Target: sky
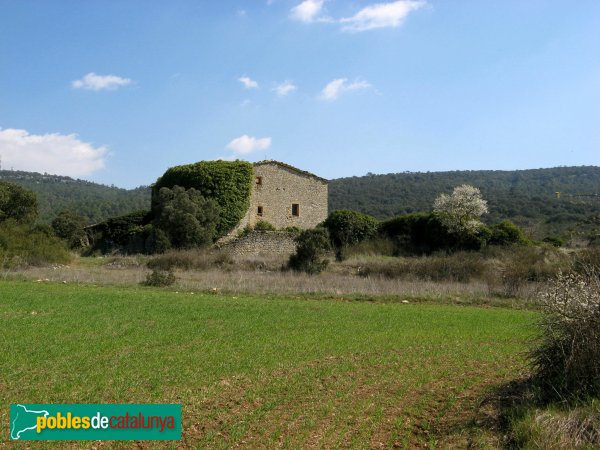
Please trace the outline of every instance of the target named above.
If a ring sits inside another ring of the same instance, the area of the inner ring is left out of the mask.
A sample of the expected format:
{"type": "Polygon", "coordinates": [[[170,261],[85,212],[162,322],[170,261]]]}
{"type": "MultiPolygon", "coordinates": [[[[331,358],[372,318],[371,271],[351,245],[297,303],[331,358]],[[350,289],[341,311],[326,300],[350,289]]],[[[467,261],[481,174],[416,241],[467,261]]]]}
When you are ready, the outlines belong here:
{"type": "Polygon", "coordinates": [[[151,184],[169,167],[208,159],[279,160],[329,179],[373,173],[489,169],[506,170],[579,165],[600,165],[600,2],[596,0],[227,0],[221,1],[183,0],[0,0],[0,168],[60,174],[128,188],[151,184]]]}

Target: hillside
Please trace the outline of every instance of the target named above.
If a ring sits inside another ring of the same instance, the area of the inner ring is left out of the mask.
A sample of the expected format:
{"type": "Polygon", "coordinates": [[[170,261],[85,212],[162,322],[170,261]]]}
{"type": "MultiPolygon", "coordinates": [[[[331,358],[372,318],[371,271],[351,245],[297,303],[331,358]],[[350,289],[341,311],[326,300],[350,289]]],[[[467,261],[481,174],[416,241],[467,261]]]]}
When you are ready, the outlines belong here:
{"type": "Polygon", "coordinates": [[[0,174],[0,180],[13,182],[33,191],[37,194],[40,210],[40,221],[48,223],[61,211],[66,210],[74,211],[86,217],[89,223],[96,223],[111,217],[122,215],[137,210],[150,208],[150,187],[144,187],[128,190],[63,176],[51,175],[20,171],[12,171],[2,170],[0,174]]]}
{"type": "MultiPolygon", "coordinates": [[[[561,235],[567,238],[573,234],[583,234],[587,236],[600,233],[600,197],[580,196],[573,194],[600,194],[600,167],[586,166],[514,171],[463,171],[416,173],[409,172],[392,174],[342,178],[329,181],[329,209],[353,209],[384,219],[395,215],[419,211],[430,211],[435,197],[443,192],[450,193],[455,186],[466,183],[479,187],[490,208],[490,212],[484,219],[490,224],[507,218],[524,227],[530,236],[541,238],[548,235],[561,235]],[[560,199],[555,196],[557,191],[562,193],[560,199]]],[[[150,187],[144,187],[128,190],[68,177],[20,171],[0,171],[0,180],[15,182],[37,193],[40,205],[40,220],[47,223],[61,211],[67,209],[84,215],[91,224],[139,209],[150,209],[150,187]]]]}
{"type": "Polygon", "coordinates": [[[510,219],[524,227],[530,235],[537,238],[552,234],[558,234],[568,237],[572,232],[598,233],[600,222],[600,197],[580,196],[572,194],[600,194],[600,167],[585,166],[513,171],[495,171],[491,170],[413,173],[409,172],[393,174],[343,178],[332,180],[329,187],[329,209],[353,209],[384,219],[395,215],[421,211],[431,211],[434,198],[442,192],[450,193],[454,187],[466,183],[478,187],[489,204],[490,212],[484,219],[489,223],[510,219]],[[560,199],[554,194],[561,191],[560,199]]]}

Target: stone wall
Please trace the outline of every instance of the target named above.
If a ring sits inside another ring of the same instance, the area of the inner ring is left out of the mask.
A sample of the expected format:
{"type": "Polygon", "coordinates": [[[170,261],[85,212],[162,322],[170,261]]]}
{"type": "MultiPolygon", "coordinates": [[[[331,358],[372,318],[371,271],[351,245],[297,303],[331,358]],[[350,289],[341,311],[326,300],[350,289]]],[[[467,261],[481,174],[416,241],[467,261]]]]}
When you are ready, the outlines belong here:
{"type": "Polygon", "coordinates": [[[254,179],[249,209],[236,227],[217,241],[219,246],[235,240],[241,231],[248,226],[253,227],[258,221],[263,220],[270,223],[276,228],[297,227],[303,229],[313,228],[326,219],[328,214],[328,181],[280,162],[270,161],[254,163],[254,179]],[[293,215],[292,204],[298,205],[298,215],[293,215]],[[258,207],[261,207],[261,216],[258,207]],[[260,177],[260,183],[256,182],[260,177]]]}
{"type": "Polygon", "coordinates": [[[253,231],[244,236],[228,242],[220,247],[226,252],[233,257],[256,256],[288,256],[294,253],[296,249],[296,245],[294,241],[295,235],[292,233],[277,231],[253,231]]]}
{"type": "Polygon", "coordinates": [[[289,166],[275,162],[256,163],[254,167],[255,181],[247,223],[252,226],[259,220],[267,221],[279,229],[293,226],[303,229],[313,228],[327,218],[328,212],[328,188],[327,181],[289,166]],[[297,215],[293,214],[292,205],[297,205],[297,215]],[[262,213],[258,212],[260,206],[262,213]],[[256,183],[259,178],[261,183],[256,183]]]}

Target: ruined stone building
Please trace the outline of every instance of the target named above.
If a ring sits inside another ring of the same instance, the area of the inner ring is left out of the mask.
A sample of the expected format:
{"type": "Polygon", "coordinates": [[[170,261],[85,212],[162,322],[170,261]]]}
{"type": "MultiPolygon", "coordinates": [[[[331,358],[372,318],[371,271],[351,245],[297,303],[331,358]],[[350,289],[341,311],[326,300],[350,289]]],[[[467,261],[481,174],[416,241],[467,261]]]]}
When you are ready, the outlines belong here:
{"type": "Polygon", "coordinates": [[[253,226],[259,221],[264,220],[279,229],[289,227],[297,227],[303,229],[313,228],[326,219],[328,214],[328,182],[324,179],[286,164],[275,161],[263,161],[254,164],[254,178],[249,210],[234,231],[238,231],[248,225],[253,226]]]}

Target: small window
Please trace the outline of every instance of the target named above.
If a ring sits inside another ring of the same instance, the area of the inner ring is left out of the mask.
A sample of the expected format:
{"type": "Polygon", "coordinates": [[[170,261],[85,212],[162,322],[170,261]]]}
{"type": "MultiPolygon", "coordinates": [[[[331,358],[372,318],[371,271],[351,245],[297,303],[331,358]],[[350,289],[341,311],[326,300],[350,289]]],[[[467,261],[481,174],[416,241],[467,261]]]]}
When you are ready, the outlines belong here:
{"type": "Polygon", "coordinates": [[[263,216],[263,208],[262,206],[258,206],[257,209],[257,215],[259,216],[263,216]]]}
{"type": "Polygon", "coordinates": [[[292,216],[299,216],[299,204],[292,204],[292,216]]]}
{"type": "Polygon", "coordinates": [[[257,176],[255,179],[255,183],[258,185],[262,185],[262,178],[261,176],[257,176]]]}

